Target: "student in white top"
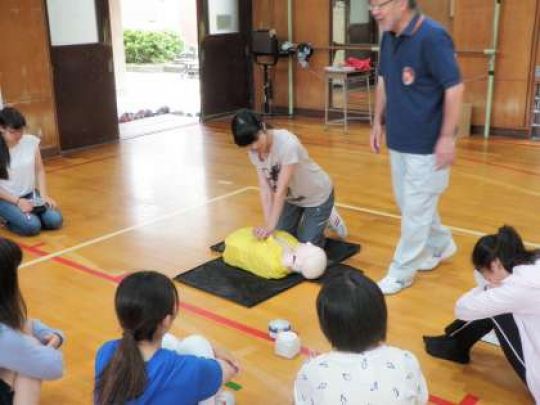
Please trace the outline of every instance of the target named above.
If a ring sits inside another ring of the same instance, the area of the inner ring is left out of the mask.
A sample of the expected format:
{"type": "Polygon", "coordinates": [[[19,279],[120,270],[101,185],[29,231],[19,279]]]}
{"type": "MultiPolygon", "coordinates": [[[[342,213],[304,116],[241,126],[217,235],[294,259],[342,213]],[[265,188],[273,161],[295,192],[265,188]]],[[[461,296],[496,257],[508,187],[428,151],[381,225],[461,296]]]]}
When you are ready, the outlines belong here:
{"type": "Polygon", "coordinates": [[[11,107],[5,107],[0,112],[0,216],[5,222],[8,229],[20,235],[29,236],[38,234],[41,229],[57,229],[61,227],[63,222],[62,214],[56,207],[56,203],[48,193],[45,172],[39,146],[40,140],[36,136],[24,134],[26,123],[25,117],[17,110],[11,107]]]}
{"type": "Polygon", "coordinates": [[[313,358],[303,365],[297,375],[294,396],[296,405],[379,404],[389,405],[400,404],[426,404],[428,400],[427,386],[418,361],[412,353],[385,344],[387,325],[387,308],[383,294],[375,282],[355,271],[351,271],[335,278],[323,286],[317,299],[317,311],[321,328],[334,350],[313,358]]]}
{"type": "Polygon", "coordinates": [[[445,329],[445,336],[424,337],[427,352],[433,356],[464,364],[469,362],[469,352],[473,345],[491,330],[495,331],[505,356],[521,379],[526,383],[536,402],[540,404],[540,250],[526,250],[519,234],[511,226],[504,226],[499,229],[497,234],[486,235],[477,241],[472,254],[472,261],[475,268],[475,276],[478,286],[461,297],[456,303],[455,314],[458,319],[445,329]]]}
{"type": "Polygon", "coordinates": [[[242,110],[235,115],[231,124],[234,141],[237,146],[249,148],[249,158],[257,170],[262,204],[265,220],[264,225],[254,228],[254,234],[260,239],[265,239],[272,234],[274,230],[282,230],[290,233],[302,243],[310,242],[321,247],[324,243],[324,231],[327,226],[333,230],[343,239],[348,233],[345,225],[334,206],[334,191],[331,179],[321,167],[311,159],[307,151],[295,135],[284,129],[268,129],[258,114],[248,110],[242,110]]]}

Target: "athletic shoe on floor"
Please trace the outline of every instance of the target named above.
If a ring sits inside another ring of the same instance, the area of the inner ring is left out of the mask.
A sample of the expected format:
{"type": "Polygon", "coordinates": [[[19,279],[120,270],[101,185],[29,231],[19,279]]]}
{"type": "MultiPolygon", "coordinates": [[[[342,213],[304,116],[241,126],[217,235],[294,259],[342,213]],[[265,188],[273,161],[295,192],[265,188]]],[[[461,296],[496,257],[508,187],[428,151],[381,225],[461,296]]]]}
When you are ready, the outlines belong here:
{"type": "Polygon", "coordinates": [[[377,283],[384,295],[388,295],[395,294],[413,284],[413,280],[403,281],[399,280],[392,276],[388,275],[381,280],[377,283]]]}
{"type": "Polygon", "coordinates": [[[419,265],[418,270],[421,271],[429,271],[434,269],[442,262],[446,260],[452,256],[457,252],[457,246],[452,238],[451,242],[445,247],[445,249],[441,252],[436,252],[433,256],[429,258],[419,265]]]}
{"type": "Polygon", "coordinates": [[[328,220],[327,227],[338,235],[340,239],[344,239],[347,237],[348,233],[346,225],[344,221],[338,212],[335,206],[332,209],[331,214],[328,220]]]}

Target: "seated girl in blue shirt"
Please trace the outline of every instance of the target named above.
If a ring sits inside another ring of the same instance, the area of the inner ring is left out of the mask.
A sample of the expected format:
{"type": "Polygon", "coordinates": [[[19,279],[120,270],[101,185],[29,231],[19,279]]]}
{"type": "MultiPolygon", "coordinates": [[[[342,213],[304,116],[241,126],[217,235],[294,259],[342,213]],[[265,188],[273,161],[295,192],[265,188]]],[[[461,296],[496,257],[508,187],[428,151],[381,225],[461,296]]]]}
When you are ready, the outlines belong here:
{"type": "MultiPolygon", "coordinates": [[[[215,395],[223,384],[235,375],[239,366],[231,356],[213,348],[216,359],[197,357],[201,352],[192,355],[179,353],[162,347],[162,341],[178,313],[179,301],[177,290],[171,280],[164,275],[151,271],[145,271],[132,274],[125,278],[118,287],[115,298],[116,313],[123,332],[121,339],[107,342],[98,351],[95,363],[95,381],[94,400],[96,404],[178,404],[194,405],[215,395]]],[[[168,335],[166,347],[176,346],[176,342],[168,335]]],[[[201,338],[197,338],[195,344],[201,343],[201,338]]]]}

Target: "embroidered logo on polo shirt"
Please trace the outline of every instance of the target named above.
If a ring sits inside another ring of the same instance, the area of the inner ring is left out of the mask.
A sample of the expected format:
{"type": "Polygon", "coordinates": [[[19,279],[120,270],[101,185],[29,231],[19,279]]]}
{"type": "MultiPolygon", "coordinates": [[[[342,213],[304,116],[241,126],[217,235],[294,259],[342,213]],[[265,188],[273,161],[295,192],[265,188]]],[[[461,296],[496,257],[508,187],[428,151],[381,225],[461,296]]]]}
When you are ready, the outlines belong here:
{"type": "Polygon", "coordinates": [[[408,66],[407,66],[403,68],[402,73],[402,81],[404,85],[409,86],[413,84],[415,80],[415,72],[413,68],[408,66]]]}

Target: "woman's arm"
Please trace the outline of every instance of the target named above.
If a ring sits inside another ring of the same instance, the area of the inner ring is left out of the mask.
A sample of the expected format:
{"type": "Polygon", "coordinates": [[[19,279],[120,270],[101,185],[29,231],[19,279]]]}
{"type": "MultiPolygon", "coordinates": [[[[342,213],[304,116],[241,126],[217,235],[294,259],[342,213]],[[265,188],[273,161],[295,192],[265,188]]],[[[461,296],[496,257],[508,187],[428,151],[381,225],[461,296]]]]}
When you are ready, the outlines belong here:
{"type": "Polygon", "coordinates": [[[465,321],[469,321],[487,318],[507,313],[512,313],[524,309],[531,304],[529,302],[529,294],[521,288],[519,288],[507,282],[503,282],[500,286],[482,288],[478,287],[471,290],[458,299],[455,309],[455,314],[457,318],[465,321]]]}
{"type": "Polygon", "coordinates": [[[265,222],[267,222],[270,216],[273,200],[272,196],[272,192],[268,183],[264,175],[261,171],[257,171],[259,184],[261,202],[263,210],[264,218],[265,222]]]}
{"type": "Polygon", "coordinates": [[[35,161],[35,168],[36,174],[37,188],[41,196],[42,200],[52,208],[56,207],[56,202],[49,196],[47,190],[46,175],[44,166],[39,147],[38,147],[36,152],[35,161]]]}
{"type": "Polygon", "coordinates": [[[49,346],[42,345],[33,337],[4,326],[2,326],[0,337],[0,368],[7,369],[19,374],[42,380],[51,380],[60,378],[63,374],[63,356],[61,352],[49,346]]]}
{"type": "Polygon", "coordinates": [[[0,199],[4,200],[8,202],[12,203],[18,207],[22,212],[26,213],[30,213],[33,208],[33,204],[30,200],[16,196],[0,188],[0,199]]]}
{"type": "Polygon", "coordinates": [[[62,331],[55,329],[49,327],[37,319],[34,319],[28,322],[31,322],[31,332],[34,337],[39,340],[42,344],[50,346],[57,348],[63,344],[65,340],[65,336],[62,331]]]}
{"type": "Polygon", "coordinates": [[[273,194],[273,202],[271,211],[268,219],[265,224],[265,228],[272,231],[274,230],[278,222],[280,215],[281,215],[287,194],[289,184],[293,174],[296,169],[296,163],[291,165],[285,165],[281,168],[277,184],[276,190],[273,194]]]}

